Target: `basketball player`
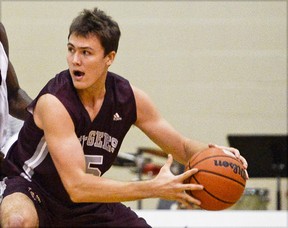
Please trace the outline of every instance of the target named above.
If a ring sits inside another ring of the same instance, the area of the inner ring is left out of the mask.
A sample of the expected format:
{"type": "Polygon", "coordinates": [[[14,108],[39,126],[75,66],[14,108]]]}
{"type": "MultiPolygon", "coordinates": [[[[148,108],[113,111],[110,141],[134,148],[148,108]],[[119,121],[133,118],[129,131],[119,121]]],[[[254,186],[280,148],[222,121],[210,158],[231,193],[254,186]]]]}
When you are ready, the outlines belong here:
{"type": "Polygon", "coordinates": [[[9,59],[9,47],[7,35],[3,24],[0,21],[0,178],[1,176],[1,161],[4,155],[1,152],[9,137],[8,130],[9,127],[8,124],[9,113],[16,118],[24,120],[28,116],[28,112],[25,109],[32,100],[20,87],[18,83],[17,77],[13,67],[9,59]]]}
{"type": "MultiPolygon", "coordinates": [[[[208,145],[185,138],[172,128],[160,115],[154,105],[146,94],[136,87],[130,85],[126,79],[108,70],[115,58],[120,36],[120,30],[116,22],[102,11],[96,8],[92,10],[83,10],[81,14],[74,19],[70,27],[67,47],[68,51],[67,58],[69,69],[61,72],[51,79],[28,108],[30,115],[20,132],[18,140],[10,149],[4,161],[4,169],[8,177],[2,182],[3,200],[1,206],[1,223],[3,227],[33,227],[37,226],[64,227],[149,227],[146,221],[121,203],[121,201],[129,201],[147,198],[161,198],[171,200],[176,200],[187,205],[191,203],[199,205],[199,201],[185,193],[185,190],[202,190],[203,186],[191,184],[183,184],[184,180],[198,171],[193,169],[178,175],[173,175],[169,170],[174,158],[185,165],[193,154],[208,147],[208,145]],[[166,163],[154,179],[135,182],[123,182],[105,178],[101,176],[111,167],[126,134],[132,125],[137,126],[169,155],[166,163]]],[[[245,159],[241,157],[238,150],[231,148],[226,148],[231,151],[247,166],[245,159]]]]}

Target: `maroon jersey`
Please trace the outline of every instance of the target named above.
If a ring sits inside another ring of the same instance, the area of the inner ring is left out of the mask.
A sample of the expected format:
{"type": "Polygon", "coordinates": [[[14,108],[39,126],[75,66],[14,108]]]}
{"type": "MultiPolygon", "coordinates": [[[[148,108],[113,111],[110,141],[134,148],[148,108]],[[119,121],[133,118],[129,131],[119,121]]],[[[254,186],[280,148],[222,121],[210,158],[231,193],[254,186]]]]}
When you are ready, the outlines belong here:
{"type": "MultiPolygon", "coordinates": [[[[89,115],[80,100],[74,87],[68,70],[60,73],[50,80],[31,104],[28,109],[33,110],[40,96],[48,93],[53,95],[59,99],[67,110],[71,117],[75,126],[75,132],[79,139],[84,151],[86,162],[87,172],[100,176],[104,173],[112,166],[113,162],[117,155],[124,137],[132,125],[136,120],[136,105],[134,95],[131,86],[127,80],[116,74],[108,72],[106,83],[106,94],[101,108],[95,119],[91,122],[89,115]]],[[[5,169],[14,171],[11,175],[20,175],[31,181],[37,185],[48,195],[53,196],[62,203],[68,205],[73,204],[68,195],[61,181],[58,173],[54,165],[48,150],[43,131],[36,126],[32,114],[25,122],[18,139],[9,151],[5,160],[5,169]]],[[[70,155],[67,159],[73,159],[73,149],[70,155]]]]}

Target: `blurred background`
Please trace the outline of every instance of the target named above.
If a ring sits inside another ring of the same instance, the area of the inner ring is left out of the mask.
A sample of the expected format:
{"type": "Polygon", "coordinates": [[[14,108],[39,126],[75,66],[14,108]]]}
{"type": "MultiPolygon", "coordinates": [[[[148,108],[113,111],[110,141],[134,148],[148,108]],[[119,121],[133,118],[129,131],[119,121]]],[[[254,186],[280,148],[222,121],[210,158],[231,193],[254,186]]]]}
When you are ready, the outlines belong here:
{"type": "MultiPolygon", "coordinates": [[[[138,0],[130,1],[66,1],[28,1],[0,0],[0,18],[6,28],[10,45],[10,58],[16,70],[21,86],[33,99],[50,78],[67,67],[66,60],[66,46],[69,25],[74,17],[84,8],[98,7],[114,18],[119,24],[122,34],[116,60],[110,70],[127,78],[131,83],[147,92],[163,115],[175,128],[188,137],[221,145],[236,145],[247,158],[252,175],[247,184],[247,191],[235,209],[268,210],[287,210],[287,133],[287,1],[142,1],[138,0]]],[[[153,178],[159,168],[165,161],[160,152],[155,154],[150,151],[159,149],[141,132],[133,126],[123,143],[118,163],[105,175],[114,179],[129,180],[153,178]]],[[[162,202],[157,199],[146,200],[124,203],[136,209],[161,209],[160,203],[165,208],[179,208],[178,204],[162,202]]],[[[17,132],[17,128],[12,127],[11,135],[17,132]]],[[[14,126],[22,126],[16,121],[12,120],[14,126]]]]}

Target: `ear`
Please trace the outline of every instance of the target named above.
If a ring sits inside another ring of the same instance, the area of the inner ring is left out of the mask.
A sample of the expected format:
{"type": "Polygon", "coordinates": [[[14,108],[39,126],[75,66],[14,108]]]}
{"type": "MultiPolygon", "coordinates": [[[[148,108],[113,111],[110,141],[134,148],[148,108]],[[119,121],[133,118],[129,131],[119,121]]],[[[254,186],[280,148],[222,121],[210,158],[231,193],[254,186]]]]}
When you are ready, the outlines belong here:
{"type": "Polygon", "coordinates": [[[116,52],[114,51],[112,51],[108,54],[107,54],[105,58],[107,59],[107,62],[106,63],[108,67],[111,66],[115,58],[116,54],[116,52]]]}

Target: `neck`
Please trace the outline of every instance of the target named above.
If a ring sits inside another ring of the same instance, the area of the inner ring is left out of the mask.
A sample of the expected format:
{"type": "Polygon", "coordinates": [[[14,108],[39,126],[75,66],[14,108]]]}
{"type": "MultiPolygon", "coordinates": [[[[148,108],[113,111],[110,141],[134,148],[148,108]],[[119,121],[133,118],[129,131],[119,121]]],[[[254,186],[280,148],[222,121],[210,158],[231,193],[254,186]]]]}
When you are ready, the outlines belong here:
{"type": "Polygon", "coordinates": [[[102,106],[106,92],[105,84],[101,84],[103,85],[98,87],[96,86],[94,86],[88,89],[81,91],[80,89],[78,92],[79,97],[83,105],[87,111],[90,117],[91,121],[93,121],[99,112],[102,106]]]}

